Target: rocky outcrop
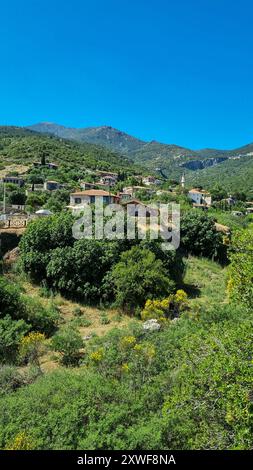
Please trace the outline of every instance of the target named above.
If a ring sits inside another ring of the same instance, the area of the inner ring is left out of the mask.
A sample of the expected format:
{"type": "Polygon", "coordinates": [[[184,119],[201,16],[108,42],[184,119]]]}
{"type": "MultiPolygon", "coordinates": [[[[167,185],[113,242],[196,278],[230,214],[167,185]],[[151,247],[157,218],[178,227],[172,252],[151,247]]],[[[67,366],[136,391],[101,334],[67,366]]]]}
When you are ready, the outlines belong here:
{"type": "Polygon", "coordinates": [[[229,158],[227,157],[213,157],[215,158],[210,158],[202,160],[194,160],[188,161],[182,164],[181,166],[190,170],[191,170],[195,171],[200,170],[213,166],[217,165],[227,160],[229,158]]]}

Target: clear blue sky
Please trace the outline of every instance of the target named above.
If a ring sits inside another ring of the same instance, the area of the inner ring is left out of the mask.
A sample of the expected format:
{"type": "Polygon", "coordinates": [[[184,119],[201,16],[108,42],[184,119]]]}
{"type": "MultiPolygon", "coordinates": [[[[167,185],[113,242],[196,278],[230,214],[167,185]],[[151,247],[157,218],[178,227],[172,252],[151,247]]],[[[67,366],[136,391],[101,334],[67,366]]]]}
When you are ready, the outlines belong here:
{"type": "Polygon", "coordinates": [[[42,121],[54,122],[73,127],[110,125],[143,139],[173,143],[194,148],[208,147],[233,148],[253,141],[253,0],[40,0],[13,0],[1,3],[0,40],[0,124],[25,125],[42,121]]]}

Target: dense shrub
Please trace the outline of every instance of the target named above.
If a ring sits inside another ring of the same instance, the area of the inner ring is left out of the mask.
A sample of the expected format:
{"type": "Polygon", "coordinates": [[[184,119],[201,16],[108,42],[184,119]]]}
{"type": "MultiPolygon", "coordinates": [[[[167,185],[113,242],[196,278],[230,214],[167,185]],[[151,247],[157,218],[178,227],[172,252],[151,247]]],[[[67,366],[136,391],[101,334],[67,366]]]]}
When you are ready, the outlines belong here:
{"type": "Polygon", "coordinates": [[[15,366],[5,365],[0,365],[0,397],[14,391],[24,384],[24,380],[22,376],[15,366]]]}
{"type": "Polygon", "coordinates": [[[22,299],[25,310],[24,317],[27,322],[31,325],[32,329],[45,334],[49,336],[54,332],[58,324],[60,316],[58,311],[56,307],[52,303],[45,307],[35,299],[26,295],[25,297],[23,294],[22,299]]]}
{"type": "Polygon", "coordinates": [[[136,307],[142,307],[147,299],[157,297],[163,297],[173,291],[174,287],[173,281],[168,277],[165,269],[161,261],[156,259],[154,254],[150,250],[136,246],[130,250],[122,253],[120,260],[112,270],[111,279],[115,285],[116,295],[116,304],[125,311],[133,313],[136,307]]]}
{"type": "Polygon", "coordinates": [[[83,346],[83,342],[82,338],[80,334],[77,330],[72,327],[67,327],[57,333],[52,339],[51,345],[53,350],[61,354],[61,361],[63,364],[68,366],[73,365],[77,365],[80,359],[79,352],[83,346]]]}
{"type": "Polygon", "coordinates": [[[240,302],[253,309],[253,231],[251,227],[249,229],[236,234],[233,239],[230,254],[230,259],[231,263],[229,269],[229,273],[228,292],[231,300],[235,302],[240,302]]]}
{"type": "Polygon", "coordinates": [[[30,275],[33,280],[40,281],[46,278],[46,267],[50,259],[50,252],[54,249],[72,245],[74,241],[72,234],[73,217],[68,213],[61,213],[58,215],[51,216],[50,219],[46,218],[37,219],[29,224],[26,231],[23,236],[19,245],[21,250],[20,263],[22,269],[30,275]]]}
{"type": "Polygon", "coordinates": [[[18,345],[24,334],[31,330],[31,329],[49,336],[53,333],[58,323],[59,317],[59,313],[53,305],[45,307],[36,300],[22,293],[21,289],[4,278],[0,276],[0,361],[16,361],[18,345]]]}
{"type": "Polygon", "coordinates": [[[14,319],[21,318],[24,313],[24,307],[21,301],[20,302],[21,297],[21,293],[20,289],[16,286],[7,281],[4,277],[0,277],[0,318],[9,315],[14,319]]]}
{"type": "Polygon", "coordinates": [[[184,214],[181,221],[181,246],[186,252],[197,255],[218,258],[223,243],[221,234],[216,231],[214,220],[208,216],[195,210],[196,211],[189,211],[184,214]]]}
{"type": "Polygon", "coordinates": [[[21,338],[26,334],[30,327],[22,320],[12,320],[9,314],[0,320],[0,362],[14,362],[17,357],[19,345],[21,338]]]}

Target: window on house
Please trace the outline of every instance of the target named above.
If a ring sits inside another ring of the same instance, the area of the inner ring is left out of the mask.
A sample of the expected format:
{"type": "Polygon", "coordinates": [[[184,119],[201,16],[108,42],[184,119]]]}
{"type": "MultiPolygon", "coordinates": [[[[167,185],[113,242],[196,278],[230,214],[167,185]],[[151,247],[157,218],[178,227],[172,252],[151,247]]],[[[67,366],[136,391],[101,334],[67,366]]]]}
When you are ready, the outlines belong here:
{"type": "Polygon", "coordinates": [[[75,198],[75,204],[81,204],[81,198],[75,198]]]}

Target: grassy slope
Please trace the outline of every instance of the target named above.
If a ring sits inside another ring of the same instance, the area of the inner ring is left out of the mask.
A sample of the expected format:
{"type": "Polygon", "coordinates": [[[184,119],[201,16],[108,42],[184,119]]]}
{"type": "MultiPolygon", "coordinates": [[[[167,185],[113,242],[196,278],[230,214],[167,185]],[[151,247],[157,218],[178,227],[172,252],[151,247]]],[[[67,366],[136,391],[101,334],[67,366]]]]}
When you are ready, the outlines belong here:
{"type": "Polygon", "coordinates": [[[223,268],[218,264],[210,260],[203,258],[199,258],[191,256],[186,260],[187,266],[184,281],[185,285],[184,287],[190,298],[190,307],[194,308],[199,306],[203,307],[220,304],[226,302],[226,268],[223,268]]]}
{"type": "MultiPolygon", "coordinates": [[[[63,328],[67,325],[75,327],[80,331],[82,337],[91,336],[103,336],[113,329],[117,327],[124,330],[132,320],[131,317],[119,315],[118,312],[112,309],[106,309],[108,310],[83,305],[77,302],[73,302],[64,298],[60,294],[50,297],[45,297],[43,294],[43,289],[34,285],[27,281],[22,281],[19,277],[14,274],[9,274],[10,279],[21,286],[25,293],[30,297],[48,307],[53,303],[57,308],[60,314],[60,322],[59,329],[63,328]],[[77,317],[75,313],[76,308],[82,310],[82,315],[77,317]],[[103,318],[106,318],[107,322],[103,322],[103,318]]],[[[49,372],[61,366],[57,360],[57,354],[47,351],[41,360],[41,364],[43,372],[49,372]]]]}
{"type": "Polygon", "coordinates": [[[213,209],[208,210],[208,214],[216,219],[218,223],[228,226],[229,226],[233,233],[237,231],[240,231],[248,227],[250,223],[252,223],[253,219],[253,215],[241,216],[236,216],[232,214],[232,210],[231,212],[228,211],[226,212],[213,209]]]}

